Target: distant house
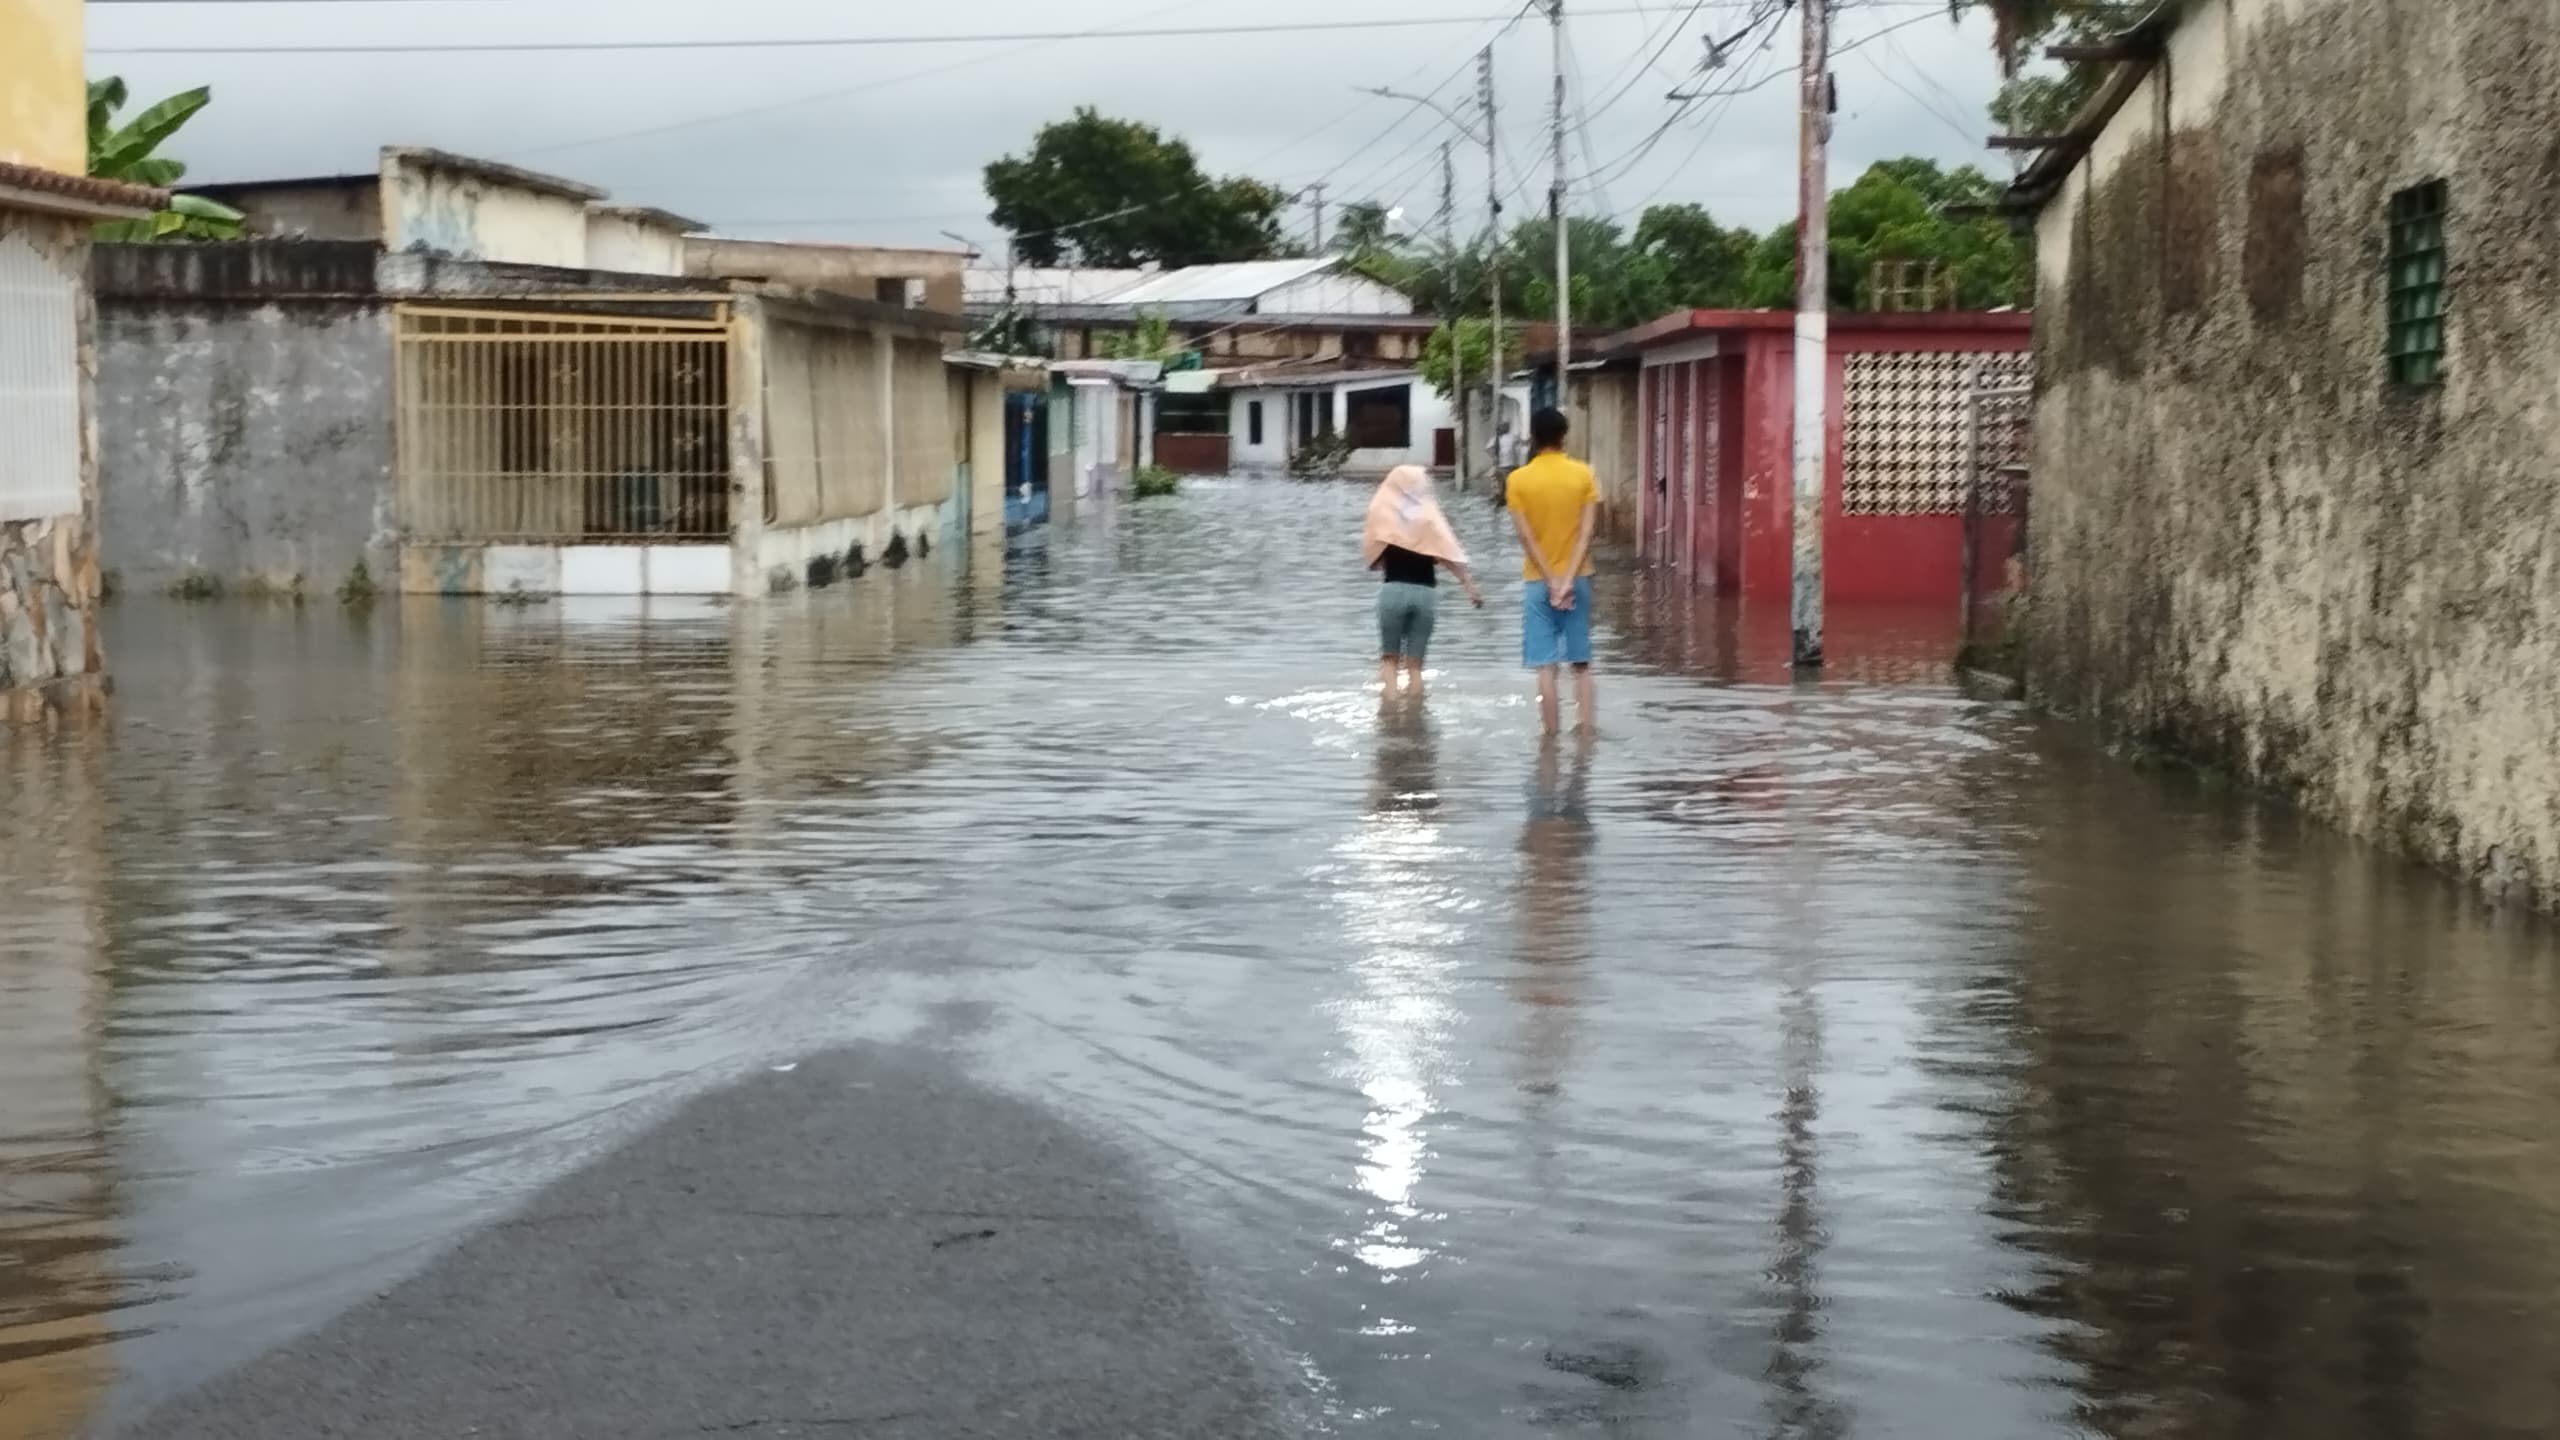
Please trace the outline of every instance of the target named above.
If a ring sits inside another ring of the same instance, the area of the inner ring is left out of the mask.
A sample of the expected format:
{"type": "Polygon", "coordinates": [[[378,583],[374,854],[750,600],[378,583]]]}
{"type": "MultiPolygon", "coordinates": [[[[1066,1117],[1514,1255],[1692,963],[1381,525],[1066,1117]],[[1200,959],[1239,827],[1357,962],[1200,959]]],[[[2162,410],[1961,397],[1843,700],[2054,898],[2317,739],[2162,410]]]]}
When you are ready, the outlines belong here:
{"type": "Polygon", "coordinates": [[[1116,338],[1158,320],[1197,363],[1168,373],[1143,425],[1157,463],[1196,474],[1279,467],[1318,439],[1340,435],[1351,439],[1350,470],[1372,473],[1404,462],[1449,467],[1456,459],[1452,408],[1414,373],[1437,318],[1417,313],[1411,296],[1347,268],[1339,255],[1300,259],[1197,266],[1164,271],[981,268],[970,271],[968,297],[971,316],[984,327],[1010,315],[1064,362],[1101,358],[1116,338]]]}
{"type": "MultiPolygon", "coordinates": [[[[253,239],[234,243],[99,246],[97,257],[103,510],[126,534],[114,564],[131,587],[332,592],[350,582],[429,593],[766,594],[1002,522],[1003,379],[994,371],[945,363],[966,319],[912,305],[933,286],[896,252],[698,249],[694,221],[609,200],[584,184],[435,150],[395,146],[372,174],[205,187],[246,212],[253,239]]],[[[956,254],[944,293],[958,298],[956,254]]]]}
{"type": "Polygon", "coordinates": [[[1010,312],[1046,339],[1050,353],[1061,359],[1103,358],[1109,336],[1129,333],[1151,318],[1165,319],[1179,343],[1199,352],[1208,368],[1292,360],[1411,365],[1438,320],[1415,313],[1413,299],[1390,286],[1348,270],[1339,255],[1302,259],[1195,266],[1163,271],[977,268],[968,272],[968,313],[983,324],[1010,312]]]}

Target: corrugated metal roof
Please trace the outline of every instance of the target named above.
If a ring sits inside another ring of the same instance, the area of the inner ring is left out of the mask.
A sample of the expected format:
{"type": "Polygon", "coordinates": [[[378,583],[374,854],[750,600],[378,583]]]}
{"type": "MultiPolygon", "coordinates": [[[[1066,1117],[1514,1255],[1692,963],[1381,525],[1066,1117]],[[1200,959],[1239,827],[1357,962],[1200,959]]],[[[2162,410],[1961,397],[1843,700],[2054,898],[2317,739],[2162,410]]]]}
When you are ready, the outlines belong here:
{"type": "Polygon", "coordinates": [[[1321,256],[1301,259],[1203,265],[1156,273],[1129,287],[1098,298],[1113,304],[1136,306],[1250,302],[1271,291],[1336,267],[1340,257],[1321,256]]]}

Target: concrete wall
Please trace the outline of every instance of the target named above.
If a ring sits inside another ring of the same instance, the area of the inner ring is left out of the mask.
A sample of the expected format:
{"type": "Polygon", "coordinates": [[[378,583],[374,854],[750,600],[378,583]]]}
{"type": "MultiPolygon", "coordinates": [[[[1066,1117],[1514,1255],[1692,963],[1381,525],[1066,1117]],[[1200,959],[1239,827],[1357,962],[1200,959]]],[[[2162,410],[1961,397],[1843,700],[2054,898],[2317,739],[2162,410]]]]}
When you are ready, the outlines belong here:
{"type": "Polygon", "coordinates": [[[2039,221],[2039,387],[2030,542],[2034,592],[2024,630],[2029,683],[2046,700],[2289,791],[2338,824],[2548,905],[2560,902],[2560,534],[2560,289],[2549,278],[2560,208],[2560,30],[2513,7],[2396,0],[2216,0],[2191,5],[2166,54],[2039,221]],[[2385,376],[2386,210],[2394,192],[2439,177],[2450,187],[2447,373],[2439,385],[2403,388],[2385,376]]]}
{"type": "Polygon", "coordinates": [[[932,249],[788,243],[711,238],[696,235],[686,241],[686,273],[697,276],[764,280],[869,299],[880,281],[903,279],[921,283],[923,294],[921,308],[953,316],[965,311],[965,253],[932,249]]]}
{"type": "Polygon", "coordinates": [[[392,159],[384,163],[382,196],[386,247],[395,251],[421,249],[456,258],[577,268],[587,266],[587,200],[502,183],[474,172],[392,159]]]}
{"type": "Polygon", "coordinates": [[[353,300],[258,304],[111,300],[101,308],[98,391],[103,445],[102,509],[112,542],[107,562],[121,588],[334,593],[361,563],[374,583],[387,586],[397,572],[391,322],[387,304],[353,300]]]}
{"type": "Polygon", "coordinates": [[[71,175],[87,174],[86,118],[81,0],[0,0],[0,121],[0,161],[40,167],[71,175]]]}
{"type": "Polygon", "coordinates": [[[603,208],[589,211],[585,264],[597,270],[622,273],[679,276],[685,274],[686,233],[635,216],[603,208]]]}
{"type": "Polygon", "coordinates": [[[955,403],[966,403],[969,446],[965,461],[969,492],[969,532],[978,535],[1002,532],[1004,523],[1006,457],[1005,384],[1003,375],[992,371],[955,370],[955,403]]]}
{"type": "Polygon", "coordinates": [[[98,454],[99,425],[93,406],[96,369],[95,312],[85,285],[88,225],[0,208],[0,238],[31,247],[37,259],[76,287],[73,366],[80,395],[76,450],[67,457],[77,470],[77,509],[49,515],[12,515],[0,510],[0,723],[33,721],[59,712],[85,717],[103,700],[104,663],[95,622],[102,582],[99,557],[98,454]]]}
{"type": "Polygon", "coordinates": [[[384,233],[380,186],[374,183],[324,183],[215,187],[208,193],[244,212],[244,233],[251,238],[297,238],[380,243],[384,233]]]}

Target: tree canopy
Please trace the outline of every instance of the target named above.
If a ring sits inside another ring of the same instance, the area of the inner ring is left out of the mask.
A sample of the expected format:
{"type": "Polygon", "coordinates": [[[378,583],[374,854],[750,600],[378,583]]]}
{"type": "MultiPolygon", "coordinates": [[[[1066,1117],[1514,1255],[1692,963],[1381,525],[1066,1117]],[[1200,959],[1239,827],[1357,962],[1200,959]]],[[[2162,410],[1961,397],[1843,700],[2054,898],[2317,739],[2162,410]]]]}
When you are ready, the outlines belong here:
{"type": "Polygon", "coordinates": [[[1105,267],[1174,266],[1270,258],[1282,251],[1279,217],[1289,197],[1277,188],[1247,177],[1206,175],[1188,144],[1144,123],[1106,117],[1093,107],[1079,107],[1070,119],[1042,127],[1027,154],[1005,156],[985,166],[984,187],[993,204],[990,218],[1015,236],[1015,254],[1032,265],[1076,264],[1105,267]]]}
{"type": "MultiPolygon", "coordinates": [[[[1676,309],[1783,307],[1793,304],[1795,227],[1790,221],[1763,233],[1722,224],[1700,205],[1679,203],[1651,206],[1630,229],[1615,220],[1584,216],[1570,220],[1575,324],[1587,334],[1626,328],[1676,309]]],[[[1950,218],[1944,207],[1991,200],[1998,184],[1973,166],[1946,169],[1926,159],[1906,157],[1880,162],[1831,196],[1830,296],[1837,310],[1878,308],[1872,282],[1876,261],[1936,262],[1949,303],[1976,309],[2023,303],[2031,284],[2023,244],[1998,218],[1950,218]]],[[[1354,257],[1362,272],[1407,291],[1424,311],[1446,316],[1483,313],[1488,296],[1487,262],[1480,243],[1452,253],[1436,244],[1381,249],[1354,257]]],[[[1504,236],[1500,254],[1507,311],[1536,321],[1554,309],[1553,224],[1542,217],[1523,222],[1504,236]]]]}

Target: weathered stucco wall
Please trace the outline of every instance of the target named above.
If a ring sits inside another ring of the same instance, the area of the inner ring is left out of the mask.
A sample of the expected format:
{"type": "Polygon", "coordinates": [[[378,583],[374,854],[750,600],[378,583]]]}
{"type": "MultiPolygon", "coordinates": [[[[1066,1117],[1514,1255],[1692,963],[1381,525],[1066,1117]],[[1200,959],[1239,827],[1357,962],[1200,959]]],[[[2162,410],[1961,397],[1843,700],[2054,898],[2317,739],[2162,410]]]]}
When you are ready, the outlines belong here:
{"type": "Polygon", "coordinates": [[[461,259],[580,268],[587,266],[587,201],[499,183],[470,172],[413,163],[386,164],[382,197],[387,248],[397,251],[417,249],[461,259]]]}
{"type": "Polygon", "coordinates": [[[372,583],[386,586],[397,572],[391,329],[388,305],[362,301],[253,304],[110,299],[101,306],[98,402],[104,440],[101,500],[113,546],[107,563],[122,588],[335,593],[362,562],[372,583]]]}
{"type": "Polygon", "coordinates": [[[584,263],[594,269],[616,273],[680,276],[685,273],[685,233],[607,210],[591,210],[588,217],[588,231],[584,263]]]}
{"type": "Polygon", "coordinates": [[[699,277],[755,279],[873,299],[879,282],[898,279],[922,284],[922,308],[946,315],[964,311],[965,253],[931,249],[739,240],[695,235],[686,240],[686,273],[699,277]]]}
{"type": "MultiPolygon", "coordinates": [[[[91,400],[97,364],[94,308],[83,284],[75,309],[76,374],[81,400],[77,454],[79,508],[74,512],[37,516],[0,514],[0,724],[29,722],[63,714],[83,716],[94,710],[104,695],[104,666],[95,619],[102,583],[99,558],[98,421],[91,400]]],[[[85,275],[88,248],[86,224],[0,208],[0,235],[23,238],[40,260],[70,277],[85,275]]]]}
{"type": "Polygon", "coordinates": [[[2413,0],[2193,0],[2165,56],[2041,219],[2032,610],[2025,634],[2030,685],[2049,701],[2292,792],[2345,827],[2551,905],[2560,896],[2560,289],[2550,275],[2560,225],[2560,30],[2500,7],[2413,0]],[[2395,387],[2385,376],[2386,208],[2396,191],[2440,177],[2449,186],[2447,375],[2432,388],[2395,387]]]}

